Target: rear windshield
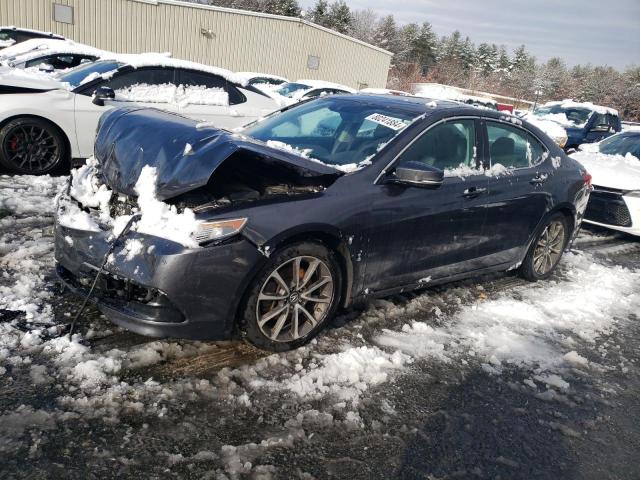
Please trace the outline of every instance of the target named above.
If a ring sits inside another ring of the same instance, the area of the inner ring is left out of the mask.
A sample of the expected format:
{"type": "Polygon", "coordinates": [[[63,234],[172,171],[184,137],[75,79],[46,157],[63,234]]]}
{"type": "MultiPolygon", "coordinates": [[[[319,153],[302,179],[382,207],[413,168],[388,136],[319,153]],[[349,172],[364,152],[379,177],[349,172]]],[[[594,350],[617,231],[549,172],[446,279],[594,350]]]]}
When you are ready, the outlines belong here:
{"type": "Polygon", "coordinates": [[[422,113],[415,105],[407,104],[366,101],[350,98],[326,97],[305,103],[270,117],[245,129],[243,133],[277,148],[281,148],[330,165],[341,166],[355,164],[359,165],[373,157],[382,147],[397,135],[422,113]]]}
{"type": "Polygon", "coordinates": [[[93,75],[97,75],[115,70],[122,66],[122,63],[113,61],[99,61],[81,65],[60,75],[58,78],[61,82],[69,83],[73,88],[80,86],[84,80],[93,75]]]}

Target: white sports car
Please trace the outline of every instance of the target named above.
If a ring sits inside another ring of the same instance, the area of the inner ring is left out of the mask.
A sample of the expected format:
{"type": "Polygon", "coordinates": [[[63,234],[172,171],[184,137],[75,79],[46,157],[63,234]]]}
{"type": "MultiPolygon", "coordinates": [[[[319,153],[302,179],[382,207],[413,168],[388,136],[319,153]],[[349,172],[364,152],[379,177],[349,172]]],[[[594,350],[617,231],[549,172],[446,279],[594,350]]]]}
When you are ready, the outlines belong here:
{"type": "Polygon", "coordinates": [[[255,88],[244,84],[243,80],[226,70],[172,58],[159,54],[139,55],[118,55],[112,60],[105,59],[77,67],[56,77],[49,77],[9,68],[0,71],[0,165],[13,172],[27,174],[43,174],[67,166],[72,159],[85,159],[92,155],[96,129],[100,116],[110,108],[135,105],[158,108],[204,121],[218,127],[230,129],[242,126],[279,108],[274,100],[255,88]]]}
{"type": "Polygon", "coordinates": [[[587,170],[592,177],[593,190],[590,196],[584,220],[585,222],[640,236],[640,131],[629,131],[614,135],[596,144],[589,144],[581,146],[581,151],[575,153],[570,156],[580,162],[587,170]]]}
{"type": "Polygon", "coordinates": [[[111,53],[86,45],[69,40],[61,39],[48,39],[36,38],[11,46],[0,51],[0,65],[18,68],[30,68],[47,66],[49,70],[64,70],[75,67],[83,63],[94,61],[101,57],[112,55],[111,53]]]}

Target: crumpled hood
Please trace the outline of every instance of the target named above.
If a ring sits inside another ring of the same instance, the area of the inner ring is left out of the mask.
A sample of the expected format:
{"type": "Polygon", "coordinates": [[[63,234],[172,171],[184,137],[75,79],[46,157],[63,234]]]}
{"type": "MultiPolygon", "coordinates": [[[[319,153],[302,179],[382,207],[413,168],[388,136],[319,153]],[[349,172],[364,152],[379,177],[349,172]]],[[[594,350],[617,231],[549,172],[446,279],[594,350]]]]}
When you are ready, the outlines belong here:
{"type": "Polygon", "coordinates": [[[207,184],[214,171],[236,151],[245,150],[256,153],[267,163],[274,163],[290,168],[303,177],[340,176],[341,172],[329,166],[274,148],[245,136],[210,127],[198,129],[196,121],[177,115],[150,108],[121,108],[109,111],[102,116],[98,128],[94,152],[104,178],[109,187],[118,193],[135,196],[135,185],[144,166],[148,165],[154,167],[157,175],[156,194],[158,199],[167,200],[207,184]]]}
{"type": "Polygon", "coordinates": [[[609,155],[598,152],[576,152],[570,156],[584,166],[588,173],[592,175],[592,185],[623,190],[640,190],[640,160],[628,153],[626,156],[618,155],[609,155]]]}
{"type": "Polygon", "coordinates": [[[0,69],[0,85],[3,86],[17,87],[21,88],[45,91],[66,88],[64,84],[49,75],[3,66],[0,69]]]}

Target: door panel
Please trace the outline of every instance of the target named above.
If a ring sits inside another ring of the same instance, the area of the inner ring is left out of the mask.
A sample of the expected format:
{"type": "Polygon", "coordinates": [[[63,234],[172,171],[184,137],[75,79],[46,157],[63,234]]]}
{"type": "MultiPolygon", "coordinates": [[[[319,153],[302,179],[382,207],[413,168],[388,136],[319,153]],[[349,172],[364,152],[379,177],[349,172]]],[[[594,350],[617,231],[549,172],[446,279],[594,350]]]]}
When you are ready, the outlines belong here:
{"type": "Polygon", "coordinates": [[[481,268],[477,261],[479,244],[485,234],[486,200],[489,179],[479,167],[477,126],[474,119],[451,119],[431,127],[402,154],[394,167],[402,166],[404,162],[420,162],[445,171],[445,178],[441,186],[421,187],[389,183],[392,173],[378,185],[374,185],[372,212],[366,233],[369,239],[365,281],[365,286],[375,291],[406,285],[416,284],[481,268]]]}
{"type": "Polygon", "coordinates": [[[552,200],[545,188],[545,183],[550,180],[554,172],[550,159],[544,146],[528,132],[512,125],[487,120],[487,142],[493,175],[489,177],[489,189],[487,199],[487,230],[491,233],[480,247],[485,263],[495,265],[519,260],[536,227],[550,206],[552,200]],[[499,163],[503,168],[497,167],[499,163]]]}

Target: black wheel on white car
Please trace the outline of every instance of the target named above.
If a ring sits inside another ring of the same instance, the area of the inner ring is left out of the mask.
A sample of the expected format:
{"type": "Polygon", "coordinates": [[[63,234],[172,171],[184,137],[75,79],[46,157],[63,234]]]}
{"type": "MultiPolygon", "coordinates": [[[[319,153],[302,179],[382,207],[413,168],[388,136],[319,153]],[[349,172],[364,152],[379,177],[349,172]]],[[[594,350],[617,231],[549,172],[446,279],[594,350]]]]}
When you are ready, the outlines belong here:
{"type": "Polygon", "coordinates": [[[291,245],[275,252],[250,286],[242,312],[243,332],[248,341],[260,348],[272,351],[283,351],[296,348],[310,341],[326,324],[334,315],[339,302],[341,287],[341,279],[340,268],[334,253],[319,243],[304,242],[291,245]]]}
{"type": "Polygon", "coordinates": [[[48,122],[37,118],[24,117],[11,120],[0,129],[0,164],[14,173],[39,175],[50,173],[63,165],[67,158],[68,154],[65,140],[57,128],[48,122]]]}
{"type": "Polygon", "coordinates": [[[526,279],[532,281],[542,280],[548,278],[553,272],[557,266],[561,258],[569,238],[569,232],[568,223],[566,217],[560,213],[555,213],[546,222],[531,245],[520,269],[522,276],[526,279]]]}

